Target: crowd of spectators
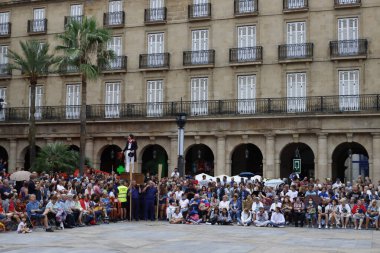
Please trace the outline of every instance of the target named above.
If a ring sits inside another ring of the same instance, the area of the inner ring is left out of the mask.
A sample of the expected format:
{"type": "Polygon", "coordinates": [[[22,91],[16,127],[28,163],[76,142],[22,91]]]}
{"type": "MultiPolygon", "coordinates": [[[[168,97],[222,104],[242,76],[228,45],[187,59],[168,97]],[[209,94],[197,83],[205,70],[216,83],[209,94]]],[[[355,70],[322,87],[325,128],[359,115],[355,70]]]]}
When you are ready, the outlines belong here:
{"type": "Polygon", "coordinates": [[[296,226],[294,227],[357,229],[379,229],[379,203],[380,181],[377,186],[367,177],[359,176],[355,181],[343,183],[338,178],[334,183],[331,179],[321,180],[310,178],[288,180],[276,187],[265,186],[265,183],[258,180],[244,179],[236,183],[233,178],[229,182],[226,177],[213,181],[207,180],[205,176],[200,180],[196,180],[192,177],[181,178],[175,171],[171,176],[159,179],[155,176],[146,175],[144,183],[138,184],[134,181],[122,180],[116,175],[99,174],[88,170],[83,177],[63,176],[57,173],[52,175],[31,173],[30,180],[22,182],[12,182],[6,174],[1,175],[0,186],[0,230],[10,229],[8,224],[20,233],[28,233],[37,227],[43,227],[48,233],[55,230],[130,220],[163,220],[175,224],[238,225],[242,226],[273,227],[296,226]]]}

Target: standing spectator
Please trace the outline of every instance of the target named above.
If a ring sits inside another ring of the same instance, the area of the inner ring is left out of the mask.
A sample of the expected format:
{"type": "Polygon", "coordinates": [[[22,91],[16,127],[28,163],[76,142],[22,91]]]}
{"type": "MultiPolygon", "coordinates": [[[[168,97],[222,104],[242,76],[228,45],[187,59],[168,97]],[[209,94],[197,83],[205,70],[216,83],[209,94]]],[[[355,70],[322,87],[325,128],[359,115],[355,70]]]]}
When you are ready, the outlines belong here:
{"type": "Polygon", "coordinates": [[[179,171],[178,173],[178,168],[174,168],[174,170],[171,174],[171,177],[174,178],[179,178],[180,176],[179,171]]]}
{"type": "Polygon", "coordinates": [[[118,186],[117,191],[118,200],[120,203],[120,216],[121,220],[126,220],[127,218],[127,197],[128,187],[126,186],[126,182],[123,180],[120,181],[120,186],[118,186]]]}
{"type": "Polygon", "coordinates": [[[148,181],[147,185],[145,187],[142,192],[144,193],[144,218],[146,222],[149,218],[152,221],[156,220],[155,219],[155,210],[154,210],[157,191],[157,189],[154,182],[152,181],[148,181]]]}
{"type": "Polygon", "coordinates": [[[28,182],[28,194],[32,194],[36,195],[37,193],[36,185],[35,182],[36,174],[34,173],[32,173],[29,178],[30,178],[28,182]]]}
{"type": "Polygon", "coordinates": [[[141,188],[137,185],[135,180],[133,180],[129,188],[128,192],[128,196],[130,196],[131,193],[132,195],[132,200],[131,207],[130,207],[132,210],[132,218],[130,219],[134,219],[136,221],[140,220],[139,219],[139,215],[140,199],[141,188]]]}

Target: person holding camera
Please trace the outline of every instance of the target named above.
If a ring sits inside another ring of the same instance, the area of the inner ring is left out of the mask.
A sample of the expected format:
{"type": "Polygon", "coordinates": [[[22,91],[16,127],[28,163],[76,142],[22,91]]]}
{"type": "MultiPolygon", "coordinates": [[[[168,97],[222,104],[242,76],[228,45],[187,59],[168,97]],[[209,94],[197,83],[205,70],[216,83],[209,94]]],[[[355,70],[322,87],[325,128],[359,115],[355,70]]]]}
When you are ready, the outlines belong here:
{"type": "Polygon", "coordinates": [[[124,147],[123,152],[125,155],[125,169],[128,174],[130,170],[130,165],[132,165],[132,173],[134,170],[134,163],[136,159],[136,153],[137,147],[138,149],[137,143],[133,134],[129,134],[127,138],[127,142],[125,148],[124,147]]]}

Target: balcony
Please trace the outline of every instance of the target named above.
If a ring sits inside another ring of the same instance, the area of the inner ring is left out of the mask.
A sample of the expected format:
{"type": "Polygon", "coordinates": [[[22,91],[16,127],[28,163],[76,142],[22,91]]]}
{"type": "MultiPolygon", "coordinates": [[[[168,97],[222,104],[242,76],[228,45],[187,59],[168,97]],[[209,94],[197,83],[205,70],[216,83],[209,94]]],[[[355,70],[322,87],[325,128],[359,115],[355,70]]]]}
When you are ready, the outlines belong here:
{"type": "Polygon", "coordinates": [[[308,11],[309,7],[308,4],[308,0],[283,0],[283,13],[302,12],[308,11]]]}
{"type": "Polygon", "coordinates": [[[145,9],[144,18],[145,23],[146,25],[161,24],[165,24],[167,20],[167,8],[165,7],[163,8],[145,9]]]}
{"type": "Polygon", "coordinates": [[[331,60],[350,59],[366,59],[367,57],[368,45],[368,41],[365,39],[360,39],[356,40],[351,40],[331,41],[330,44],[330,52],[331,60]]]}
{"type": "Polygon", "coordinates": [[[28,24],[27,31],[29,35],[46,34],[47,30],[47,19],[36,19],[32,20],[28,20],[28,24]]]}
{"type": "MultiPolygon", "coordinates": [[[[86,111],[88,120],[92,121],[115,120],[134,120],[139,119],[144,120],[154,118],[173,118],[179,113],[186,113],[189,117],[196,118],[231,117],[259,117],[288,116],[295,115],[299,116],[308,115],[318,116],[319,115],[340,115],[345,114],[349,115],[368,114],[374,114],[378,115],[380,112],[380,94],[371,94],[367,95],[341,96],[286,97],[278,98],[268,98],[217,100],[189,101],[179,101],[156,103],[139,103],[117,104],[108,105],[104,104],[94,105],[87,105],[86,111]]],[[[79,123],[79,118],[80,106],[44,106],[36,108],[36,120],[41,121],[61,122],[70,121],[75,121],[79,123]]],[[[27,123],[29,120],[29,107],[10,107],[2,109],[3,115],[0,119],[1,123],[18,122],[23,122],[27,123]]]]}
{"type": "Polygon", "coordinates": [[[0,64],[0,79],[9,78],[11,78],[12,74],[12,73],[11,69],[10,69],[8,64],[0,64]]]}
{"type": "Polygon", "coordinates": [[[78,67],[77,66],[67,65],[65,66],[60,66],[59,71],[60,74],[63,75],[77,75],[81,74],[78,72],[80,72],[78,67]]]}
{"type": "Polygon", "coordinates": [[[252,16],[258,15],[258,1],[260,0],[234,0],[234,13],[235,17],[239,17],[252,16]]]}
{"type": "Polygon", "coordinates": [[[229,54],[229,60],[231,65],[251,65],[262,64],[262,57],[263,49],[260,45],[256,47],[236,48],[231,48],[229,54]]]}
{"type": "Polygon", "coordinates": [[[335,9],[348,8],[356,8],[361,6],[361,0],[334,0],[334,5],[335,9]]]}
{"type": "Polygon", "coordinates": [[[201,4],[189,5],[188,8],[188,17],[189,21],[209,20],[211,19],[211,3],[207,3],[205,4],[201,4]]]}
{"type": "Polygon", "coordinates": [[[119,11],[121,12],[112,12],[104,13],[103,22],[104,27],[113,28],[115,28],[124,27],[125,21],[125,12],[123,11],[119,11]]]}
{"type": "Polygon", "coordinates": [[[279,63],[297,62],[312,61],[313,59],[313,43],[305,43],[301,44],[291,44],[279,45],[278,49],[279,59],[279,63]]]}
{"type": "Polygon", "coordinates": [[[75,21],[81,23],[83,20],[83,15],[79,15],[81,16],[65,16],[64,19],[64,25],[67,26],[70,22],[75,21]]]}
{"type": "Polygon", "coordinates": [[[215,50],[203,50],[201,51],[185,51],[183,54],[183,66],[186,68],[193,68],[214,67],[215,61],[215,50]]]}
{"type": "Polygon", "coordinates": [[[139,66],[140,70],[145,70],[143,71],[150,70],[168,70],[170,66],[170,54],[168,53],[159,53],[155,54],[141,54],[139,60],[139,66]]]}
{"type": "Polygon", "coordinates": [[[108,65],[102,67],[102,71],[105,72],[125,72],[127,69],[127,56],[117,56],[114,58],[116,59],[110,60],[108,65]]]}
{"type": "Polygon", "coordinates": [[[10,37],[11,33],[11,23],[9,22],[5,23],[0,23],[0,38],[3,38],[10,37]]]}

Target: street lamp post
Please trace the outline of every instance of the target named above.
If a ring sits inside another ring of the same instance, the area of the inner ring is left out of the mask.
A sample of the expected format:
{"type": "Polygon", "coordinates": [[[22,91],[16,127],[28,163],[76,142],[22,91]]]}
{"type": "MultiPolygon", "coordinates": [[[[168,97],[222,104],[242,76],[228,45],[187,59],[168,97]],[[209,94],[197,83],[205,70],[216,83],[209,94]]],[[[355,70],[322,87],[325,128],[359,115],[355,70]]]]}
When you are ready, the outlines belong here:
{"type": "Polygon", "coordinates": [[[178,161],[177,166],[180,176],[184,176],[185,175],[184,162],[184,127],[186,123],[187,117],[186,119],[187,114],[185,113],[178,113],[176,117],[176,121],[178,128],[178,161]]]}

